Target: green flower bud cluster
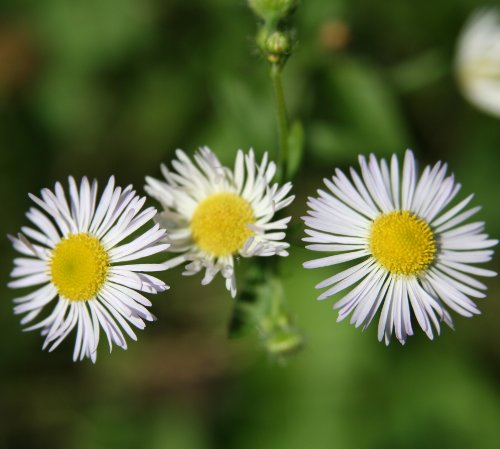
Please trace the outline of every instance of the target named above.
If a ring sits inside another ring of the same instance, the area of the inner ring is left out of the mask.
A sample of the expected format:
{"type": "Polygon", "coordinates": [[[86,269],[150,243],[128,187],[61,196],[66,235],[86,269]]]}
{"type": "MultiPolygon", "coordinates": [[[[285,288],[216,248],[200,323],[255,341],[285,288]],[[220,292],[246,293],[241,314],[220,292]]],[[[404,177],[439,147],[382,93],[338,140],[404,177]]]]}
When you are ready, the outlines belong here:
{"type": "Polygon", "coordinates": [[[251,329],[256,329],[260,335],[261,343],[269,355],[278,360],[283,360],[288,356],[300,350],[303,346],[303,337],[301,333],[295,326],[286,305],[285,293],[280,279],[271,273],[272,263],[263,262],[263,265],[255,266],[248,271],[243,289],[240,293],[238,301],[234,310],[230,330],[230,335],[235,336],[251,329]]]}
{"type": "Polygon", "coordinates": [[[289,29],[288,24],[288,19],[297,6],[299,0],[248,0],[249,5],[256,15],[260,17],[263,21],[262,27],[258,30],[256,42],[258,46],[271,64],[276,64],[282,67],[290,55],[293,47],[293,43],[292,34],[289,29]]]}
{"type": "Polygon", "coordinates": [[[268,353],[272,356],[278,359],[283,359],[301,349],[303,345],[303,337],[294,324],[287,307],[282,284],[280,280],[276,278],[268,279],[266,284],[260,286],[259,291],[261,296],[254,310],[254,319],[258,330],[261,336],[262,342],[268,353]]]}

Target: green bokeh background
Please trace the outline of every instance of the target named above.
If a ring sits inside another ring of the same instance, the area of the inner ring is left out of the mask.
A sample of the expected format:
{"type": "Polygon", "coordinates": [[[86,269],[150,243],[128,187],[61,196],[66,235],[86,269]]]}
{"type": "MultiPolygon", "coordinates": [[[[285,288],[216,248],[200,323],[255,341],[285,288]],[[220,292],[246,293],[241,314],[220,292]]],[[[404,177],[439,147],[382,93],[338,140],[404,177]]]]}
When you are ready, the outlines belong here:
{"type": "MultiPolygon", "coordinates": [[[[300,264],[312,256],[300,247],[301,227],[298,223],[290,258],[284,260],[284,280],[289,306],[307,341],[303,351],[282,364],[265,355],[256,336],[228,340],[226,327],[234,304],[218,278],[209,287],[200,287],[200,278],[182,278],[178,269],[160,276],[173,288],[154,298],[153,311],[160,319],[142,331],[127,351],[100,349],[97,364],[71,362],[73,339],[69,338],[53,353],[42,352],[40,335],[23,332],[10,303],[15,294],[6,287],[14,253],[6,237],[0,240],[1,307],[0,312],[0,449],[119,449],[330,448],[347,449],[500,448],[500,377],[499,280],[488,279],[488,299],[479,301],[483,314],[471,320],[455,316],[456,331],[447,329],[432,343],[420,331],[402,347],[395,341],[388,348],[377,342],[374,324],[363,333],[344,322],[337,324],[332,299],[317,303],[314,285],[332,269],[305,271],[300,264]]],[[[27,195],[70,175],[96,177],[102,185],[112,173],[122,186],[132,182],[141,193],[145,174],[159,176],[159,163],[168,161],[178,146],[190,153],[206,144],[230,165],[238,148],[275,152],[277,144],[272,97],[266,64],[254,47],[256,21],[242,0],[169,0],[1,0],[0,13],[0,235],[17,232],[28,220],[23,216],[30,205],[27,195]]],[[[441,0],[437,2],[350,0],[304,0],[295,18],[298,46],[285,71],[285,89],[291,117],[303,119],[306,135],[306,154],[295,187],[297,198],[291,209],[296,221],[305,213],[305,200],[335,168],[355,164],[358,153],[373,152],[380,156],[412,147],[423,164],[445,159],[463,186],[463,196],[474,191],[490,236],[500,235],[498,207],[500,152],[500,121],[476,110],[461,97],[451,71],[456,38],[469,13],[482,4],[472,0],[441,0]]]]}

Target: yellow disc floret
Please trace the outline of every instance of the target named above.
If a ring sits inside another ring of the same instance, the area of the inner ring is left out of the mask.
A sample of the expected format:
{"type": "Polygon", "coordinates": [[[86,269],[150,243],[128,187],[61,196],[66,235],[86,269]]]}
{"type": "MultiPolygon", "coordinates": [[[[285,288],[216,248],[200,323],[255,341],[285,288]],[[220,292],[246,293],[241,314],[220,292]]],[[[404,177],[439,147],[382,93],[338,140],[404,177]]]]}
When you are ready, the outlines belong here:
{"type": "Polygon", "coordinates": [[[51,279],[61,296],[72,301],[80,301],[92,299],[100,290],[106,280],[110,263],[108,254],[97,238],[85,233],[69,235],[58,243],[54,249],[49,263],[51,279]]]}
{"type": "Polygon", "coordinates": [[[255,219],[253,211],[249,203],[240,196],[232,193],[215,193],[202,200],[197,207],[193,215],[191,225],[191,230],[193,238],[198,247],[207,253],[216,257],[225,256],[233,254],[242,248],[246,240],[254,233],[247,225],[255,223],[255,219]]]}
{"type": "Polygon", "coordinates": [[[375,219],[372,225],[369,243],[370,250],[377,261],[389,271],[394,274],[408,276],[417,275],[425,271],[434,260],[437,248],[433,233],[427,222],[408,211],[404,210],[381,215],[375,219]]]}

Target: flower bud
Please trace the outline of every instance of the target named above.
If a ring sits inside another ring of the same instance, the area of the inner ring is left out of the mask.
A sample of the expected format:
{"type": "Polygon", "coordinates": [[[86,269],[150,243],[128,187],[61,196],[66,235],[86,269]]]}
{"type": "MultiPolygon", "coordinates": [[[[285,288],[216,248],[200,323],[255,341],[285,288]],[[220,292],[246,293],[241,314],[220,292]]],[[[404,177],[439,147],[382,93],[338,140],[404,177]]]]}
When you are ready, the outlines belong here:
{"type": "Polygon", "coordinates": [[[279,31],[275,31],[267,37],[265,43],[264,50],[270,63],[277,63],[284,62],[290,53],[291,47],[291,42],[290,37],[286,34],[279,31]]]}
{"type": "Polygon", "coordinates": [[[269,353],[275,356],[282,356],[291,354],[297,352],[303,345],[303,340],[302,336],[298,333],[290,329],[286,330],[281,330],[276,332],[266,340],[266,347],[269,353]]]}
{"type": "Polygon", "coordinates": [[[248,0],[249,5],[256,15],[260,16],[265,22],[275,23],[283,19],[294,10],[299,0],[248,0]]]}

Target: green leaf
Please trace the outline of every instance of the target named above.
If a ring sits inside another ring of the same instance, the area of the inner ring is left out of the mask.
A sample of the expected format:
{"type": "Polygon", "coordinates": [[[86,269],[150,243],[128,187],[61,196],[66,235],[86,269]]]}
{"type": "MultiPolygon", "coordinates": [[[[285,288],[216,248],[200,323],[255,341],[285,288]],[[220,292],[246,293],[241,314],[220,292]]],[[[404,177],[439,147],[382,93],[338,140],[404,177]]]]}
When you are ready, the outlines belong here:
{"type": "Polygon", "coordinates": [[[295,121],[292,125],[289,131],[288,140],[288,157],[286,170],[286,174],[288,179],[292,179],[297,172],[299,167],[302,160],[304,147],[304,129],[300,121],[295,121]]]}

